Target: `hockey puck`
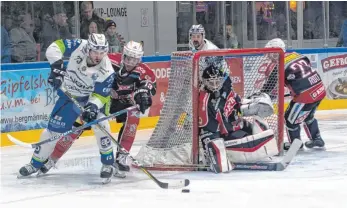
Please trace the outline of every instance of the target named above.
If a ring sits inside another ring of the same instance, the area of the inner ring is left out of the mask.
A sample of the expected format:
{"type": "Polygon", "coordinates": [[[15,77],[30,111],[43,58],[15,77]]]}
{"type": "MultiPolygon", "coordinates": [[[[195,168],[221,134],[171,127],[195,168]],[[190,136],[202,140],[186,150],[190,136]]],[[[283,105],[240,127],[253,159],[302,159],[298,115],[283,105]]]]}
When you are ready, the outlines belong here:
{"type": "Polygon", "coordinates": [[[190,189],[182,189],[182,193],[190,193],[190,189]]]}

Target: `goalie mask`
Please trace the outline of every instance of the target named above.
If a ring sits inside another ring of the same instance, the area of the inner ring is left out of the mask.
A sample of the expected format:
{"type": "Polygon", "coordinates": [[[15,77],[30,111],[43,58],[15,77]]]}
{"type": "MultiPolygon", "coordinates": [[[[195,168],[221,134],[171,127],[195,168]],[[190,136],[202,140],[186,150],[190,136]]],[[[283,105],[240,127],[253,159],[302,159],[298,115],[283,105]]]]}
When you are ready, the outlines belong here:
{"type": "Polygon", "coordinates": [[[129,41],[124,47],[122,57],[122,64],[124,64],[125,68],[126,71],[129,72],[133,70],[141,61],[143,54],[144,54],[142,44],[134,41],[129,41]]]}
{"type": "Polygon", "coordinates": [[[202,82],[206,90],[213,93],[217,93],[218,94],[220,89],[222,88],[226,76],[224,72],[220,66],[214,64],[210,64],[203,72],[202,78],[202,82]]]}
{"type": "Polygon", "coordinates": [[[198,50],[203,46],[205,37],[205,31],[204,27],[200,24],[198,25],[192,25],[192,26],[189,31],[189,47],[193,49],[198,50]]]}

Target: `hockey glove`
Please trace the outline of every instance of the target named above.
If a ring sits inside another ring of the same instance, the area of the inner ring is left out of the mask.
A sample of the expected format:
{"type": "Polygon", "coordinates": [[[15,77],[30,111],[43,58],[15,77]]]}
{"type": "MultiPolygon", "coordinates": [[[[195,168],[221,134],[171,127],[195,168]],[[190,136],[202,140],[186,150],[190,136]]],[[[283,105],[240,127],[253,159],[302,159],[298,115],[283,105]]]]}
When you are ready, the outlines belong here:
{"type": "Polygon", "coordinates": [[[63,59],[62,61],[61,59],[51,64],[51,71],[50,75],[48,79],[48,83],[56,90],[62,85],[64,77],[66,74],[66,67],[64,67],[63,59]]]}
{"type": "Polygon", "coordinates": [[[90,103],[90,101],[85,107],[85,109],[83,113],[82,112],[82,117],[83,121],[87,122],[88,123],[96,119],[97,117],[98,111],[98,107],[94,103],[90,103]]]}
{"type": "Polygon", "coordinates": [[[152,99],[150,95],[150,94],[147,89],[139,89],[135,91],[134,96],[135,103],[139,105],[141,113],[143,113],[144,114],[147,109],[152,105],[152,99]]]}

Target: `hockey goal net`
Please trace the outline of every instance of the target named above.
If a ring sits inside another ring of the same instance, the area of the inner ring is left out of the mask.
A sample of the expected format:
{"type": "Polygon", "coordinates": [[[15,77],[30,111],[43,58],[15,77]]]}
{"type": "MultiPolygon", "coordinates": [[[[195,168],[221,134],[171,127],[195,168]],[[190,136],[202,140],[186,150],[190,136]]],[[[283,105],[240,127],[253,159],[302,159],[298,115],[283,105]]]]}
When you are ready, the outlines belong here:
{"type": "Polygon", "coordinates": [[[204,51],[200,51],[196,53],[188,52],[173,52],[171,56],[171,68],[169,74],[169,78],[168,89],[160,116],[159,120],[149,140],[140,150],[135,158],[147,168],[162,170],[182,169],[199,167],[199,159],[202,155],[202,149],[198,134],[198,127],[199,117],[198,112],[199,80],[200,74],[207,60],[214,60],[212,58],[223,57],[227,63],[232,81],[234,90],[243,98],[251,95],[267,88],[272,100],[275,111],[274,114],[266,118],[270,128],[274,130],[280,152],[282,152],[284,120],[284,54],[281,49],[273,48],[267,48],[263,49],[218,50],[204,51]],[[271,70],[275,65],[268,57],[277,58],[279,70],[271,70]]]}

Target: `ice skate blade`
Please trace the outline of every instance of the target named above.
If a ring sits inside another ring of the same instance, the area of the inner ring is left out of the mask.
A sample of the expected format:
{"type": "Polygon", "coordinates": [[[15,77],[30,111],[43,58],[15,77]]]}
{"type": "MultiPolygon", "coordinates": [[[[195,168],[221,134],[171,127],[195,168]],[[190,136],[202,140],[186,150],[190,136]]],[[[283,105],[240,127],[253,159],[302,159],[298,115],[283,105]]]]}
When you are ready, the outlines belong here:
{"type": "Polygon", "coordinates": [[[43,172],[39,170],[36,175],[37,178],[40,177],[44,176],[46,174],[44,173],[43,172]]]}
{"type": "Polygon", "coordinates": [[[122,172],[118,171],[120,172],[115,172],[113,175],[114,177],[119,178],[126,178],[126,174],[122,172]]]}
{"type": "Polygon", "coordinates": [[[326,151],[326,147],[325,146],[323,147],[315,147],[309,148],[307,146],[305,151],[326,151]]]}
{"type": "Polygon", "coordinates": [[[36,178],[36,175],[34,175],[35,173],[32,174],[27,176],[24,176],[19,173],[17,175],[17,179],[29,179],[36,178]]]}
{"type": "Polygon", "coordinates": [[[103,186],[104,185],[110,183],[111,182],[111,178],[103,178],[102,181],[103,186]]]}

